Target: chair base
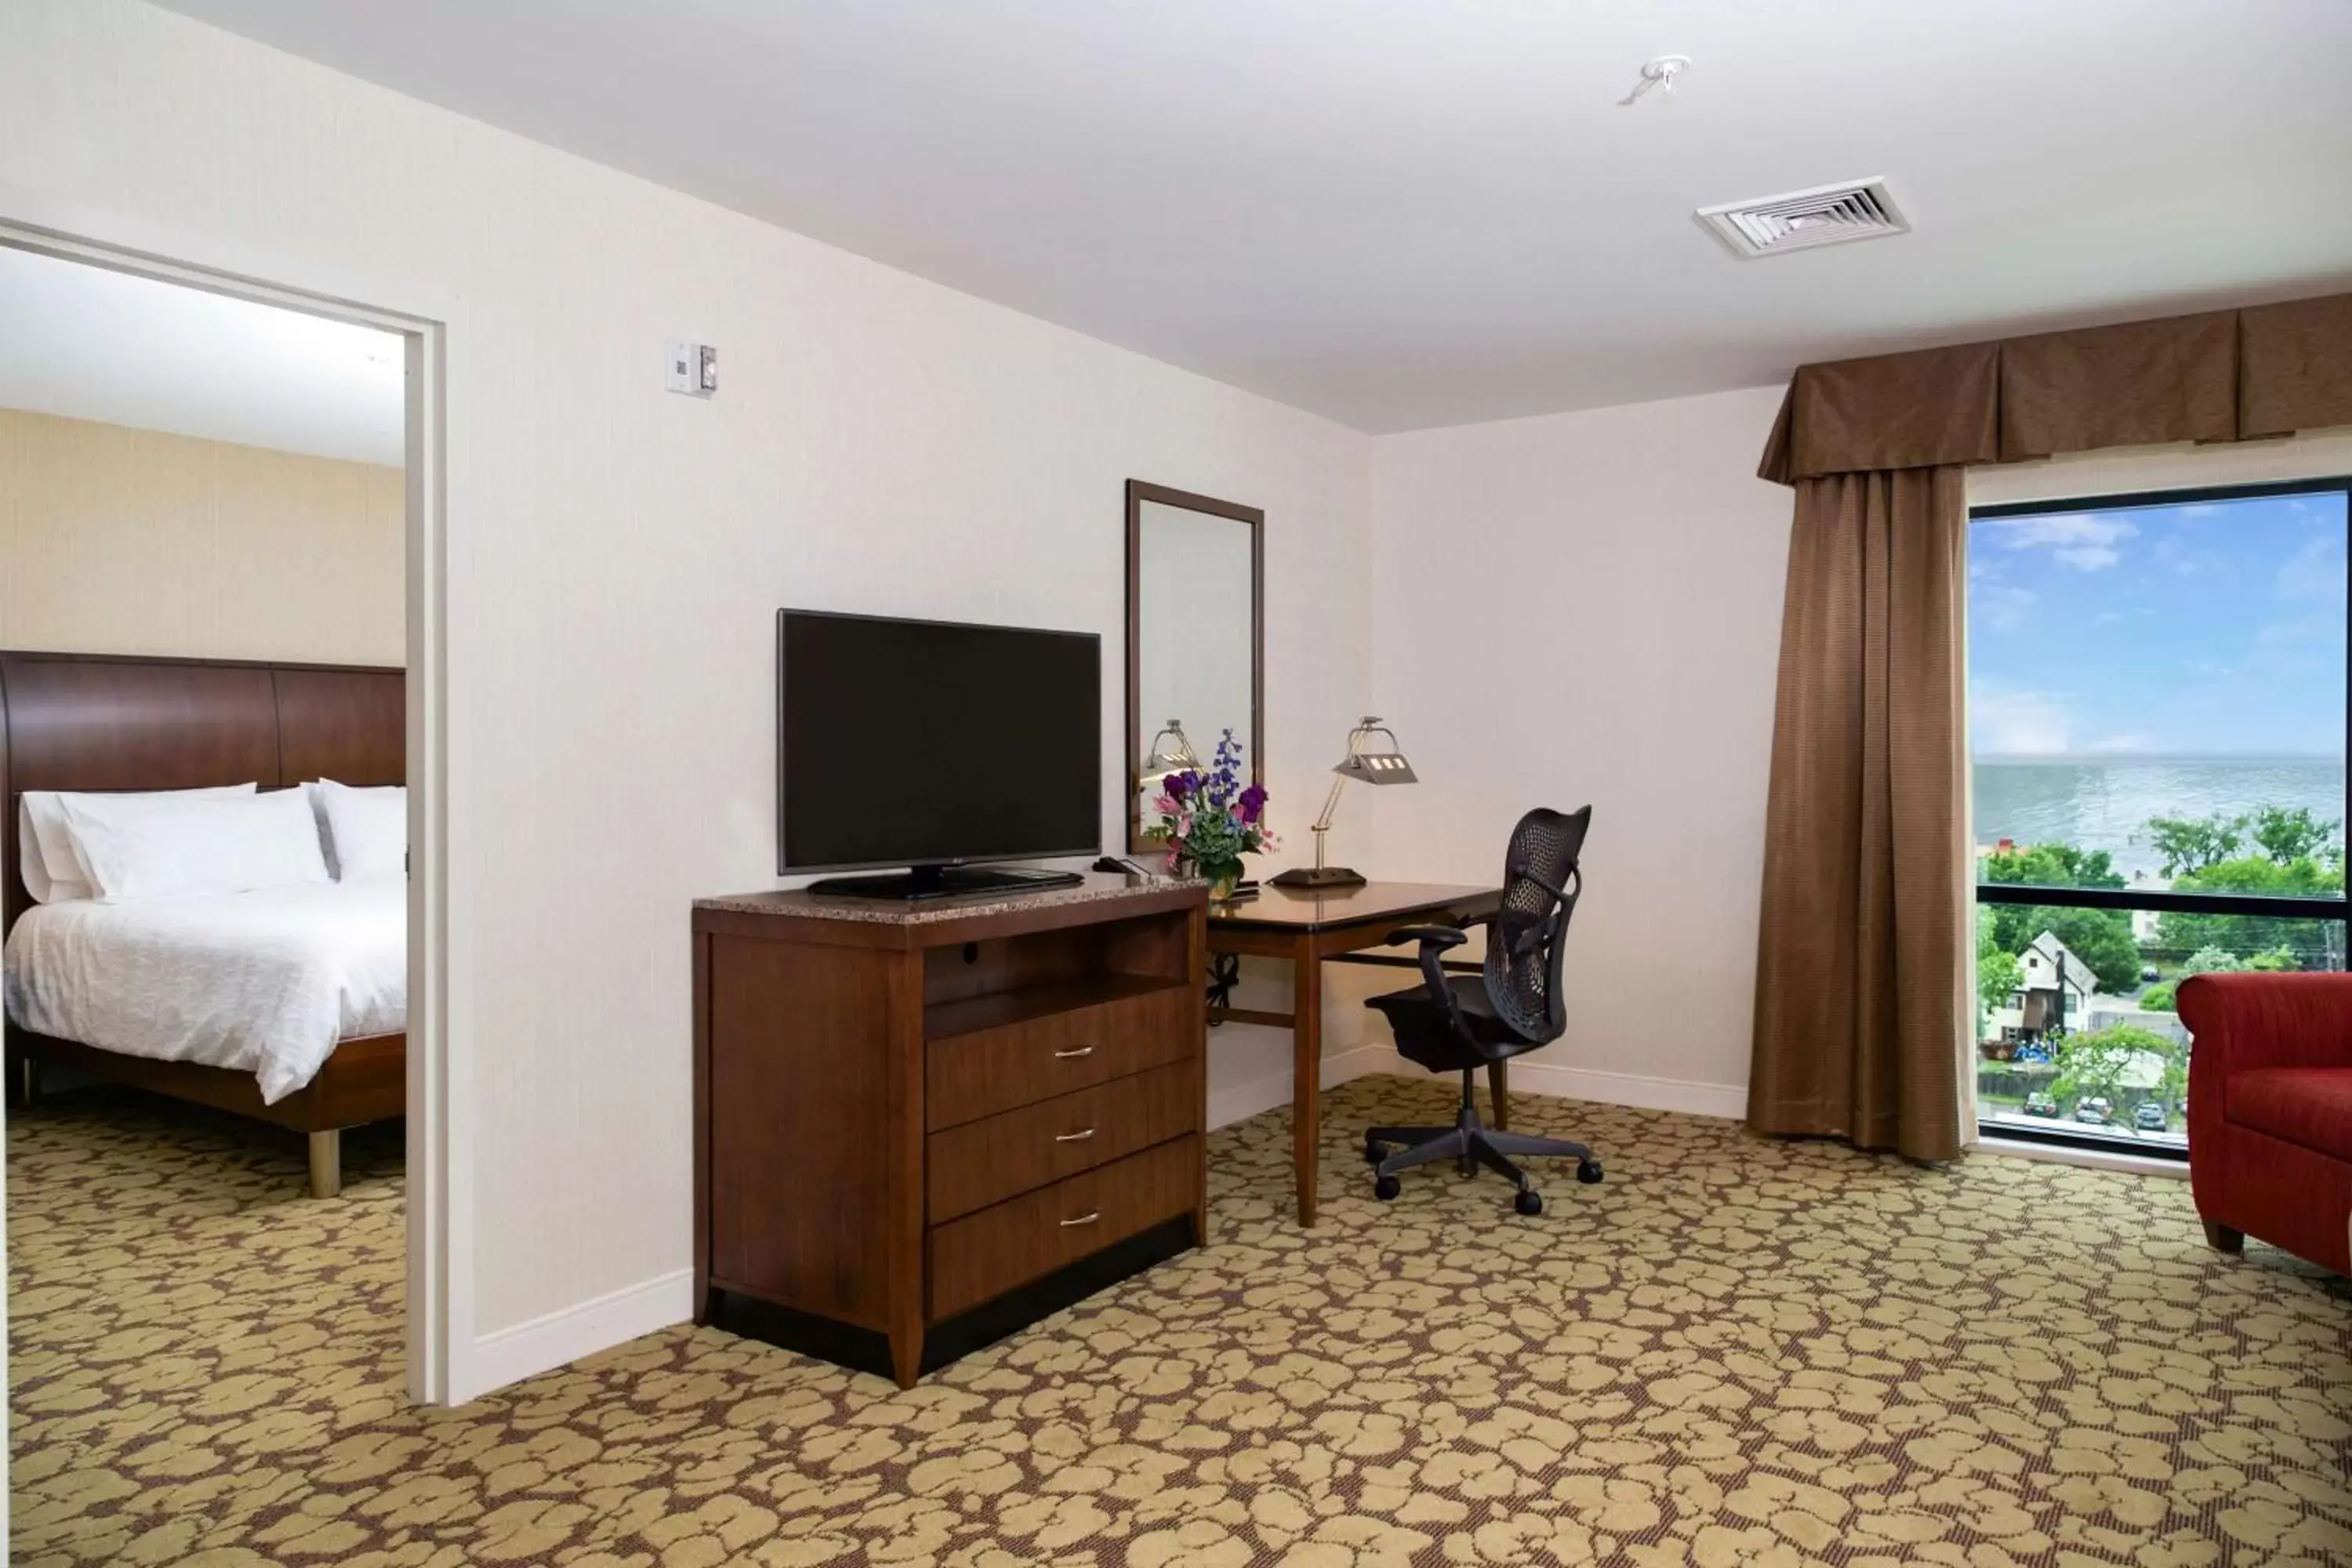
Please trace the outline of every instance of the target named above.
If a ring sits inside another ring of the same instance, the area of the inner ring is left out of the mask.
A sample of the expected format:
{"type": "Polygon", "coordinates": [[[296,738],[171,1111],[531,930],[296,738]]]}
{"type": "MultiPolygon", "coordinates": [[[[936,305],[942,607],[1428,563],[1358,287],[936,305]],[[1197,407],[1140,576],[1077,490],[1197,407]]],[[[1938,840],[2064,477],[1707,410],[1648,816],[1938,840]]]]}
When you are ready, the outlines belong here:
{"type": "Polygon", "coordinates": [[[1509,1179],[1521,1195],[1520,1212],[1531,1214],[1540,1210],[1528,1176],[1511,1157],[1570,1157],[1579,1161],[1578,1180],[1588,1184],[1602,1180],[1602,1169],[1588,1146],[1574,1142],[1515,1133],[1486,1128],[1475,1109],[1473,1071],[1464,1070],[1462,1108],[1453,1127],[1374,1127],[1365,1134],[1366,1159],[1376,1168],[1376,1193],[1385,1199],[1396,1195],[1400,1173],[1416,1166],[1451,1159],[1464,1176],[1474,1175],[1481,1165],[1509,1179]],[[1390,1145],[1403,1145],[1393,1153],[1383,1152],[1390,1145]]]}

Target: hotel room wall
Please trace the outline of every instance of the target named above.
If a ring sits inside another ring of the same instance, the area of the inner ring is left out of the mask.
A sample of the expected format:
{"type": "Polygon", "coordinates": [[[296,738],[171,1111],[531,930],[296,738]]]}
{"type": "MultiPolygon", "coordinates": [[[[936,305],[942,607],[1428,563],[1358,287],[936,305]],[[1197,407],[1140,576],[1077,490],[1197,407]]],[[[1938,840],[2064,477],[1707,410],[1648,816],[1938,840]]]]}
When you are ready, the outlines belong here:
{"type": "Polygon", "coordinates": [[[1381,437],[1374,447],[1373,709],[1391,719],[1423,782],[1413,788],[1352,791],[1342,815],[1385,874],[1442,879],[1496,872],[1509,826],[1530,805],[1595,808],[1567,962],[1569,1030],[1561,1043],[1522,1059],[1528,1087],[1636,1104],[1740,1115],[1748,1075],[1763,829],[1790,499],[1789,490],[1753,477],[1780,395],[1775,387],[1381,437]]]}
{"type": "Polygon", "coordinates": [[[106,653],[399,666],[404,662],[404,472],[399,468],[315,457],[22,410],[0,409],[0,647],[106,653]]]}
{"type": "MultiPolygon", "coordinates": [[[[0,214],[446,321],[450,1026],[475,1060],[476,1319],[507,1374],[527,1370],[535,1345],[577,1352],[684,1311],[688,1258],[688,900],[772,882],[772,614],[781,604],[1094,629],[1106,637],[1104,844],[1118,845],[1124,479],[1141,478],[1266,509],[1269,780],[1288,812],[1311,811],[1334,745],[1367,697],[1369,440],[1356,433],[128,0],[21,0],[0,10],[0,214]],[[721,385],[709,402],[665,393],[659,360],[666,337],[716,343],[721,385]]],[[[1282,1036],[1223,1030],[1211,1056],[1213,1087],[1259,1085],[1287,1068],[1282,1036]]]]}

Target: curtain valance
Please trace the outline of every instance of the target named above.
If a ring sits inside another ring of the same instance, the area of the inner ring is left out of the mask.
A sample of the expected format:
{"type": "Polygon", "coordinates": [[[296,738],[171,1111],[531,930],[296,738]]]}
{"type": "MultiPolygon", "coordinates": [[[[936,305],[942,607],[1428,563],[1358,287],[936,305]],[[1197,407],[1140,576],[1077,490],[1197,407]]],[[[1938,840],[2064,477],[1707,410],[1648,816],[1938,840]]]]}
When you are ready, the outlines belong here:
{"type": "Polygon", "coordinates": [[[2352,424],[2352,293],[2284,303],[1808,365],[1795,373],[1772,431],[1759,473],[1781,483],[1837,473],[2012,461],[2100,447],[2249,439],[2352,424]]]}

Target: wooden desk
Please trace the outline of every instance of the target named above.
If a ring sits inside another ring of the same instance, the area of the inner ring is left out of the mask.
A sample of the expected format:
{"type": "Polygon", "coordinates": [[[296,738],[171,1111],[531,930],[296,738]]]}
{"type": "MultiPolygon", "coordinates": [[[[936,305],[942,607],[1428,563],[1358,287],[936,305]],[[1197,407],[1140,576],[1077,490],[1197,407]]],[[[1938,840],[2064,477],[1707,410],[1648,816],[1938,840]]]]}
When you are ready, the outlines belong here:
{"type": "MultiPolygon", "coordinates": [[[[1206,942],[1211,953],[1289,958],[1294,965],[1294,1012],[1287,1014],[1229,1007],[1210,1009],[1208,1022],[1242,1022],[1289,1028],[1294,1036],[1294,1170],[1300,1223],[1316,1224],[1322,1011],[1320,964],[1327,957],[1343,960],[1388,944],[1389,932],[1412,924],[1455,924],[1496,910],[1502,896],[1500,888],[1374,881],[1357,888],[1295,890],[1265,885],[1256,898],[1210,908],[1206,942]]],[[[1506,1125],[1506,1079],[1500,1063],[1489,1070],[1497,1128],[1506,1125]]],[[[1398,958],[1402,974],[1418,973],[1415,961],[1398,958]]]]}

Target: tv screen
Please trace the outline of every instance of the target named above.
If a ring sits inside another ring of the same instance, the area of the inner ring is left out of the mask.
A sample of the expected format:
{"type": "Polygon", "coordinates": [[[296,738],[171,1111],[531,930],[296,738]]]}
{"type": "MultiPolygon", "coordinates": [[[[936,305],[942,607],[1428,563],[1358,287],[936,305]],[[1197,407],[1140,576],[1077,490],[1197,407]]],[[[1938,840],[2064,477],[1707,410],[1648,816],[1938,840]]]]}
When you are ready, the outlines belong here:
{"type": "Polygon", "coordinates": [[[788,610],[779,611],[779,871],[855,869],[1097,853],[1100,840],[1100,639],[1097,635],[788,610]]]}

